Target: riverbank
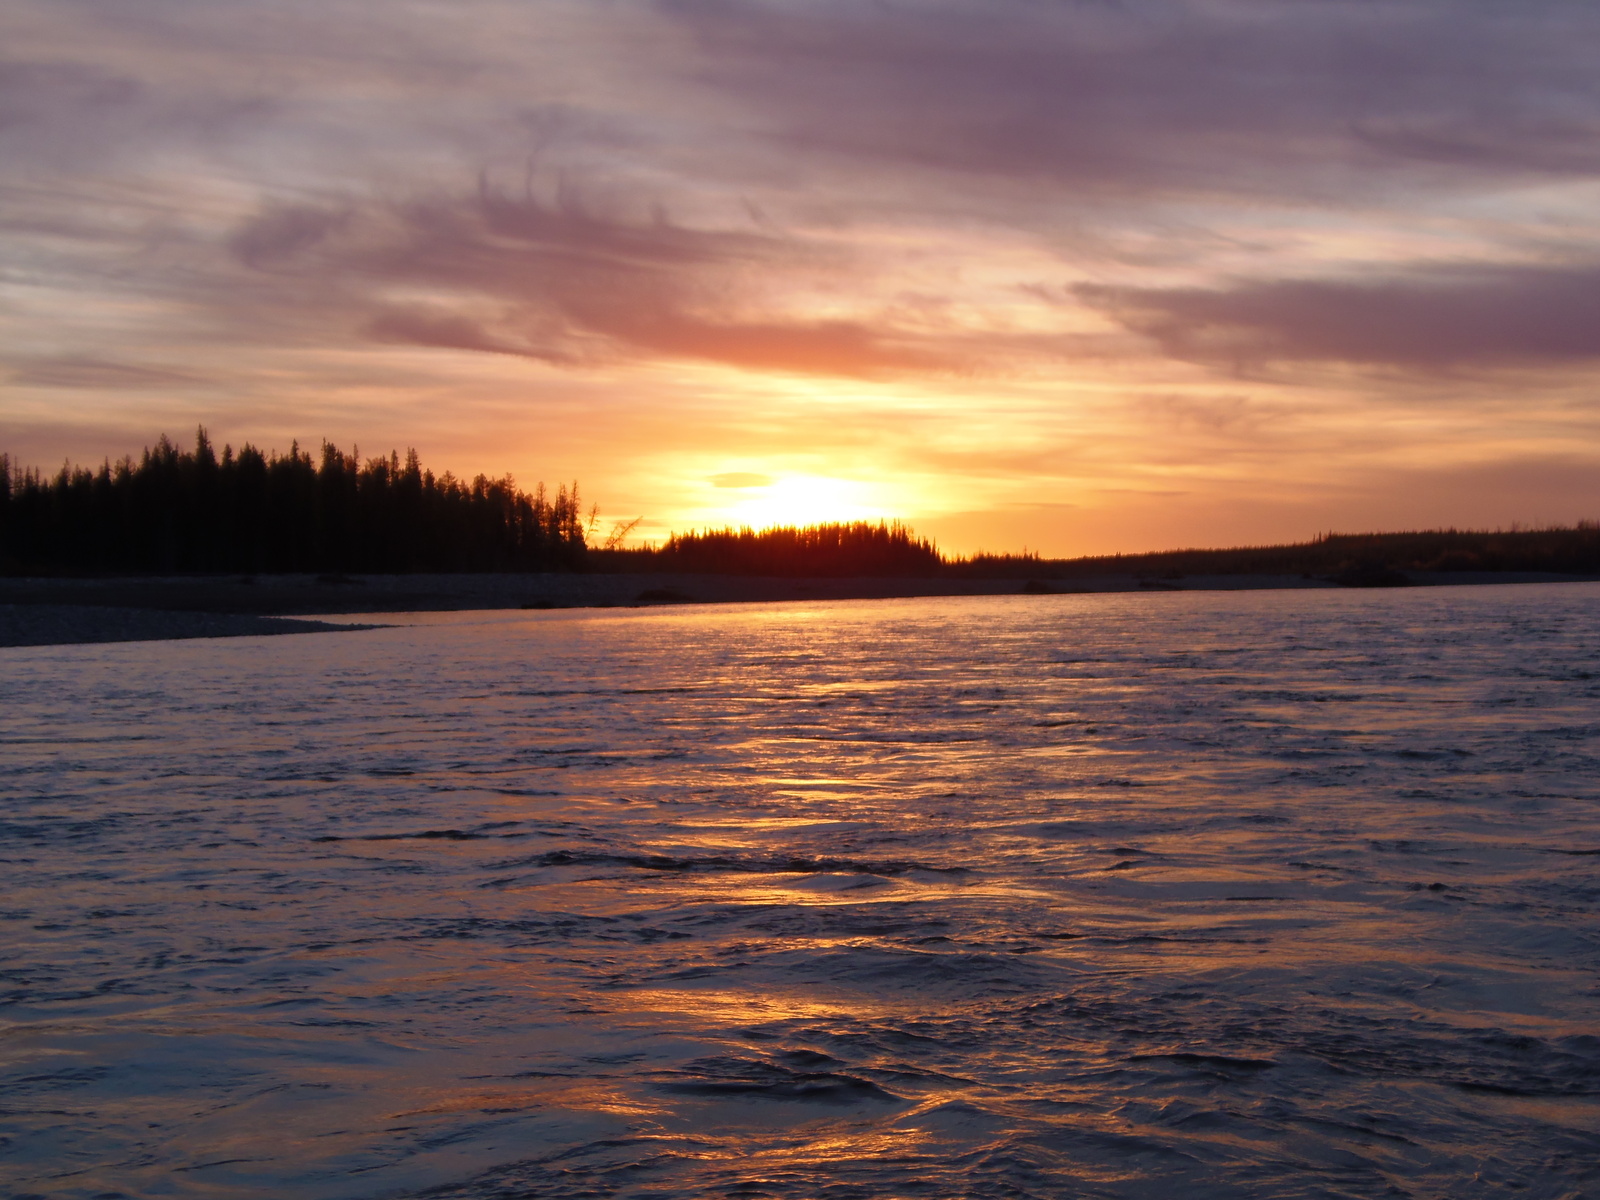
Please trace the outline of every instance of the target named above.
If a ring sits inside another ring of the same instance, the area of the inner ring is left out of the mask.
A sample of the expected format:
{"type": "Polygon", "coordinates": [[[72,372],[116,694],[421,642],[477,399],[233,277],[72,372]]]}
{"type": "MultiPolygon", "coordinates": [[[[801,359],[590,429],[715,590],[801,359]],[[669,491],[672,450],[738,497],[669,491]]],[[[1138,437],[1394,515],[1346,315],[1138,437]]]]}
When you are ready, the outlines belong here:
{"type": "Polygon", "coordinates": [[[116,642],[273,635],[373,628],[368,625],[333,624],[327,622],[247,614],[157,610],[102,605],[41,604],[0,604],[0,647],[17,647],[116,642]]]}
{"type": "MultiPolygon", "coordinates": [[[[545,574],[204,576],[0,579],[0,646],[16,646],[316,632],[353,628],[303,618],[319,615],[507,609],[549,609],[691,603],[737,603],[1013,594],[1160,593],[1183,590],[1331,589],[1331,581],[1294,575],[1198,575],[1166,580],[1113,575],[1075,580],[920,578],[788,578],[687,574],[545,574]]],[[[1573,576],[1530,572],[1410,572],[1406,581],[1418,585],[1569,582],[1573,576]]]]}

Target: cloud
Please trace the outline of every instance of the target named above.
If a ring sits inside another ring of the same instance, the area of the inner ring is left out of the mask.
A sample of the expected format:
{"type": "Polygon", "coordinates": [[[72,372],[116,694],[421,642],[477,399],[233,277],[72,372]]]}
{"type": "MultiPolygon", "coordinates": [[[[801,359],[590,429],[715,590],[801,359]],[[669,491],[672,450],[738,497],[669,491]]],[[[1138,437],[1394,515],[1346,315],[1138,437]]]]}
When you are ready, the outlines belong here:
{"type": "Polygon", "coordinates": [[[199,380],[193,373],[168,368],[105,360],[90,356],[43,357],[18,360],[12,367],[11,382],[18,385],[68,389],[154,389],[193,384],[199,380]]]}
{"type": "Polygon", "coordinates": [[[362,329],[365,334],[381,342],[529,357],[561,364],[571,362],[550,346],[528,339],[515,339],[499,336],[485,325],[447,309],[411,307],[389,309],[380,312],[362,329]]]}
{"type": "Polygon", "coordinates": [[[0,59],[0,148],[10,168],[0,166],[0,178],[25,173],[36,180],[40,172],[75,177],[137,172],[147,168],[147,157],[155,147],[222,154],[239,139],[253,136],[284,114],[279,99],[241,79],[220,87],[204,79],[151,71],[148,64],[73,59],[66,50],[33,61],[15,56],[0,59]]]}
{"type": "Polygon", "coordinates": [[[906,163],[1005,183],[1053,181],[1083,194],[1307,195],[1335,189],[1348,196],[1392,189],[1397,172],[1417,178],[1592,174],[1600,165],[1600,81],[1591,68],[1600,47],[1600,10],[1559,0],[1532,0],[1511,10],[1479,0],[1420,0],[1350,4],[1311,0],[1126,0],[1116,3],[1001,0],[865,5],[838,0],[662,0],[662,9],[694,34],[703,51],[700,77],[762,114],[772,131],[801,153],[828,152],[874,163],[906,163]]]}
{"type": "Polygon", "coordinates": [[[771,485],[774,481],[773,477],[764,474],[745,472],[733,472],[715,475],[710,478],[710,482],[719,489],[740,489],[763,488],[771,485]]]}
{"type": "Polygon", "coordinates": [[[260,269],[289,263],[322,242],[349,219],[349,213],[304,206],[280,206],[267,210],[240,227],[230,240],[230,248],[243,264],[260,269]]]}
{"type": "Polygon", "coordinates": [[[952,371],[962,364],[959,355],[887,320],[809,316],[786,298],[763,295],[773,274],[801,275],[817,266],[819,251],[792,238],[737,230],[685,228],[657,213],[644,220],[593,211],[567,186],[549,203],[530,194],[510,199],[484,183],[477,196],[368,206],[364,209],[275,206],[248,219],[227,241],[241,265],[276,281],[295,280],[310,306],[331,306],[363,333],[380,341],[524,356],[567,366],[642,357],[701,360],[751,370],[866,378],[902,373],[952,371]],[[426,303],[392,301],[393,294],[423,292],[435,298],[426,303]]]}
{"type": "Polygon", "coordinates": [[[1241,364],[1316,361],[1382,365],[1416,369],[1552,366],[1600,358],[1600,264],[1566,267],[1440,268],[1373,282],[1327,281],[1265,281],[1220,288],[1156,289],[1085,285],[1073,289],[1080,299],[1110,315],[1127,328],[1154,340],[1167,355],[1184,360],[1241,364]]]}

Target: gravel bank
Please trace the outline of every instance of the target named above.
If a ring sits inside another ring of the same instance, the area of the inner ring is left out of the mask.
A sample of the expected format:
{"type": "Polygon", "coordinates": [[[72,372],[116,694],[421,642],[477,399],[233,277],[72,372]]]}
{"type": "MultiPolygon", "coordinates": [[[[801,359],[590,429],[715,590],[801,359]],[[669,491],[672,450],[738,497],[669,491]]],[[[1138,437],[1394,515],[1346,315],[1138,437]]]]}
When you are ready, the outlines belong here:
{"type": "MultiPolygon", "coordinates": [[[[1328,580],[1282,575],[1194,575],[1176,579],[1147,579],[1129,575],[1074,579],[847,578],[785,578],[676,574],[466,574],[458,575],[303,575],[68,578],[0,577],[0,646],[256,635],[371,627],[297,619],[330,615],[472,610],[613,607],[661,604],[805,601],[1031,593],[1146,592],[1322,588],[1336,586],[1328,580]]],[[[1573,577],[1542,573],[1408,573],[1410,583],[1425,586],[1575,581],[1573,577]]]]}
{"type": "Polygon", "coordinates": [[[91,605],[0,604],[0,647],[269,635],[374,628],[369,625],[337,625],[324,622],[243,614],[170,611],[91,605]]]}
{"type": "Polygon", "coordinates": [[[297,575],[86,578],[0,578],[0,605],[99,606],[199,613],[269,616],[318,616],[326,614],[529,608],[603,607],[676,602],[725,603],[963,595],[1012,594],[1027,591],[1071,592],[1329,586],[1325,583],[1284,576],[1191,577],[1180,582],[1136,579],[1130,576],[1028,582],[1022,579],[880,578],[773,578],[715,575],[667,574],[465,574],[457,575],[297,575]]]}

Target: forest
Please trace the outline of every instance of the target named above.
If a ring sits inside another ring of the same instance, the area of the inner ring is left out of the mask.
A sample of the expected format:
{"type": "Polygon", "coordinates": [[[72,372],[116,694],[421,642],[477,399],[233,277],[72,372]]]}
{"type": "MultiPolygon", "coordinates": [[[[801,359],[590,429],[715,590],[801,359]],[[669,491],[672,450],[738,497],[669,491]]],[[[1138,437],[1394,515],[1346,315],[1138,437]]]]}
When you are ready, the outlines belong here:
{"type": "Polygon", "coordinates": [[[795,577],[848,577],[871,576],[927,577],[941,575],[948,564],[931,541],[918,537],[903,523],[854,522],[765,529],[723,529],[672,535],[662,546],[637,550],[599,550],[591,553],[595,569],[795,577]]]}
{"type": "Polygon", "coordinates": [[[483,572],[573,570],[583,567],[587,539],[577,485],[559,487],[552,498],[541,484],[531,493],[519,490],[510,478],[465,480],[423,469],[414,451],[365,460],[325,442],[316,458],[295,444],[286,455],[225,446],[219,456],[202,428],[192,450],[180,449],[164,436],[136,460],[129,456],[95,470],[64,465],[54,477],[18,467],[0,454],[0,570],[87,573],[483,572]]]}
{"type": "Polygon", "coordinates": [[[418,573],[583,571],[808,577],[937,577],[1065,581],[1114,576],[1159,581],[1198,575],[1295,575],[1357,586],[1402,585],[1416,572],[1548,572],[1573,575],[1600,575],[1600,523],[1513,530],[1332,534],[1297,544],[1052,559],[1026,553],[949,558],[902,522],[860,522],[766,529],[716,529],[674,534],[661,545],[627,549],[590,545],[598,510],[582,511],[577,483],[523,492],[511,477],[462,479],[423,468],[415,451],[365,459],[324,442],[315,457],[295,443],[286,454],[226,446],[218,453],[202,427],[192,449],[181,449],[164,436],[140,455],[90,469],[65,464],[54,476],[21,467],[0,453],[0,574],[418,573]]]}
{"type": "Polygon", "coordinates": [[[1328,534],[1304,543],[1221,549],[1191,549],[1139,554],[1047,559],[1032,555],[980,555],[948,565],[947,569],[960,577],[1066,580],[1113,576],[1176,580],[1192,575],[1296,575],[1358,586],[1401,584],[1405,572],[1543,572],[1579,575],[1600,574],[1600,521],[1579,521],[1575,526],[1487,531],[1442,530],[1386,533],[1328,534]]]}

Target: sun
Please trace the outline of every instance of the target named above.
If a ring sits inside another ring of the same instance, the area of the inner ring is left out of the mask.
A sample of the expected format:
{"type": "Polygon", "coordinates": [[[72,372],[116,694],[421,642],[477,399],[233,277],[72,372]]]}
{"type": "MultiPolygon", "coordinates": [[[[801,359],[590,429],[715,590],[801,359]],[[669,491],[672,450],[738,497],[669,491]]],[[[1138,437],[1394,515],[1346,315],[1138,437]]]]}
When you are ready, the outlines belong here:
{"type": "Polygon", "coordinates": [[[759,484],[739,487],[740,497],[732,503],[722,506],[718,522],[732,526],[759,529],[781,526],[798,526],[883,519],[885,509],[874,502],[873,487],[859,482],[815,475],[789,475],[759,484]]]}

